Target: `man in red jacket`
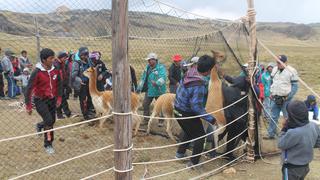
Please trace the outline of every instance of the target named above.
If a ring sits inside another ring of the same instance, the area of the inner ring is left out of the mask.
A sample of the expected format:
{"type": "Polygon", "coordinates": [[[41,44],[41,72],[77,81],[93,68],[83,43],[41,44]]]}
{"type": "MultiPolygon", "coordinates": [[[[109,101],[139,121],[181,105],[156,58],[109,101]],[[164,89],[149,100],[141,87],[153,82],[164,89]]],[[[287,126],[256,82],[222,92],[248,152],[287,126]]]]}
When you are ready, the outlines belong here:
{"type": "MultiPolygon", "coordinates": [[[[40,51],[40,56],[41,62],[37,63],[35,69],[32,73],[30,78],[26,90],[25,98],[26,110],[31,116],[32,112],[31,96],[33,96],[36,109],[39,114],[42,118],[43,122],[37,123],[37,130],[39,133],[42,129],[47,130],[52,129],[56,119],[56,107],[59,107],[61,105],[62,87],[62,82],[60,76],[60,72],[54,68],[53,64],[55,57],[54,51],[50,49],[46,48],[40,51]]],[[[44,133],[44,145],[45,149],[48,154],[53,154],[54,150],[52,144],[54,138],[54,134],[53,130],[48,132],[44,133]]]]}

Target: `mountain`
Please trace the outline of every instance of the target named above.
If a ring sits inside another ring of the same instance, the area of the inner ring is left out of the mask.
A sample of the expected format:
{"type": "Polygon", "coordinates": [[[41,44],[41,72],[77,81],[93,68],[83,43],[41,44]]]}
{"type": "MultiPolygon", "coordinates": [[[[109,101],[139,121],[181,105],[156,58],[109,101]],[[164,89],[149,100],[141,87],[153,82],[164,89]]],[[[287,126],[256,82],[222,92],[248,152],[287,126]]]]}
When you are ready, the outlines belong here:
{"type": "MultiPolygon", "coordinates": [[[[40,35],[45,36],[85,37],[92,36],[109,36],[111,33],[111,10],[104,10],[94,11],[86,9],[72,10],[65,6],[61,6],[54,11],[54,12],[46,14],[39,14],[21,13],[6,11],[0,11],[0,32],[14,35],[27,36],[34,36],[35,28],[34,22],[36,17],[39,25],[40,35]]],[[[130,36],[155,37],[180,37],[193,36],[201,33],[205,34],[224,27],[226,24],[216,21],[200,19],[186,19],[150,12],[134,12],[130,11],[129,16],[130,36]]],[[[279,35],[285,38],[291,38],[301,40],[307,40],[316,37],[320,37],[320,24],[308,24],[282,23],[258,23],[257,27],[258,35],[262,36],[279,35]]]]}

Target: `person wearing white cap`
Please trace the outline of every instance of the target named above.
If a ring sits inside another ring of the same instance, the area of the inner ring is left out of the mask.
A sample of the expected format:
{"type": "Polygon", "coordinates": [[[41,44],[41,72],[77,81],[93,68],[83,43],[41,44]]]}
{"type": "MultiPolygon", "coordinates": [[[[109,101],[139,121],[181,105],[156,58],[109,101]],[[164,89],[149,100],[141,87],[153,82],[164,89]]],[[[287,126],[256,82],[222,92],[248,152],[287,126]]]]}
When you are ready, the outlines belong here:
{"type": "MultiPolygon", "coordinates": [[[[138,85],[137,90],[138,93],[145,92],[145,97],[143,103],[144,112],[144,116],[150,116],[150,104],[152,103],[153,99],[157,99],[162,94],[166,93],[166,81],[167,77],[166,73],[166,69],[164,65],[159,63],[157,55],[154,53],[149,53],[147,57],[145,59],[148,63],[141,77],[140,81],[138,85]]],[[[145,118],[144,124],[148,122],[149,118],[145,118]]]]}

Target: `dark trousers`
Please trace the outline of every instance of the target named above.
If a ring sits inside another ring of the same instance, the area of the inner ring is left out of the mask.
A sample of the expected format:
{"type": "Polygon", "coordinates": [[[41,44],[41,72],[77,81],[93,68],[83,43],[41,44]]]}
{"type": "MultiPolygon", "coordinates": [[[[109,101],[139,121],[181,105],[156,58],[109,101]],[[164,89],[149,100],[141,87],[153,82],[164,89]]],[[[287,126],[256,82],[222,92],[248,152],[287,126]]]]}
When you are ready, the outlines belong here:
{"type": "MultiPolygon", "coordinates": [[[[184,132],[184,134],[182,138],[182,142],[188,141],[205,135],[205,132],[201,121],[200,118],[191,118],[193,119],[179,120],[178,121],[179,125],[180,125],[184,132]]],[[[205,140],[205,138],[201,138],[201,139],[194,141],[194,147],[193,145],[192,155],[194,155],[202,153],[205,140]]],[[[184,154],[189,146],[190,143],[186,143],[179,146],[177,152],[181,154],[184,154]]],[[[178,109],[178,112],[183,116],[175,115],[176,118],[185,117],[196,116],[196,114],[187,112],[179,111],[178,109]]],[[[200,155],[191,158],[191,162],[194,164],[198,164],[200,159],[200,155]]]]}
{"type": "Polygon", "coordinates": [[[79,96],[80,104],[81,111],[85,120],[92,118],[89,116],[94,115],[94,108],[91,97],[89,91],[89,89],[88,85],[81,85],[79,96]]]}
{"type": "Polygon", "coordinates": [[[66,116],[69,117],[71,116],[71,112],[69,108],[68,102],[67,100],[69,95],[68,94],[68,89],[65,87],[64,86],[63,92],[61,105],[58,107],[57,108],[57,116],[60,117],[62,116],[62,110],[66,116]]]}
{"type": "MultiPolygon", "coordinates": [[[[156,100],[159,98],[157,97],[148,97],[147,93],[146,91],[143,103],[143,108],[144,110],[143,115],[146,116],[150,116],[150,106],[154,98],[156,100]]],[[[144,121],[148,122],[146,121],[149,121],[149,118],[146,118],[145,116],[144,121]]]]}
{"type": "Polygon", "coordinates": [[[282,174],[283,180],[304,180],[304,179],[310,170],[308,165],[300,167],[290,167],[290,168],[283,166],[282,169],[282,174]]]}
{"type": "Polygon", "coordinates": [[[2,73],[0,73],[0,97],[5,97],[4,90],[4,82],[2,73]]]}
{"type": "MultiPolygon", "coordinates": [[[[52,129],[56,119],[56,100],[55,98],[51,99],[44,99],[36,98],[34,99],[36,110],[41,117],[42,118],[42,122],[41,122],[36,125],[40,128],[43,128],[44,130],[48,130],[52,129]]],[[[44,133],[44,147],[51,145],[54,140],[54,133],[53,131],[49,131],[51,132],[44,133]]]]}

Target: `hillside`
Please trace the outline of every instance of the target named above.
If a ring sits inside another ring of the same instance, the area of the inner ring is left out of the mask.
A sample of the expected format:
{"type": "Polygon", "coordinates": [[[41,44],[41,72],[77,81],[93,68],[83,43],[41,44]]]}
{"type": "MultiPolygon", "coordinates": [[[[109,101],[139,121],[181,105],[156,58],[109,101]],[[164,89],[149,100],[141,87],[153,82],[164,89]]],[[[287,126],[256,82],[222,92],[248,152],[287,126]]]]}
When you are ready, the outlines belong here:
{"type": "MultiPolygon", "coordinates": [[[[111,10],[104,10],[94,11],[82,9],[83,10],[71,10],[66,7],[59,7],[56,12],[45,14],[37,14],[19,13],[7,11],[0,11],[0,31],[8,34],[26,36],[33,36],[35,30],[34,21],[34,17],[37,17],[40,29],[40,34],[46,36],[64,36],[69,37],[74,36],[78,37],[85,36],[107,36],[111,34],[111,10]]],[[[190,36],[201,33],[207,33],[224,26],[223,23],[208,21],[210,20],[192,19],[183,19],[176,17],[149,12],[129,12],[130,36],[156,37],[181,36],[190,36]]],[[[307,25],[303,24],[285,23],[258,23],[257,31],[260,36],[283,36],[283,38],[291,38],[301,40],[307,40],[320,37],[320,24],[311,24],[307,25]]]]}

